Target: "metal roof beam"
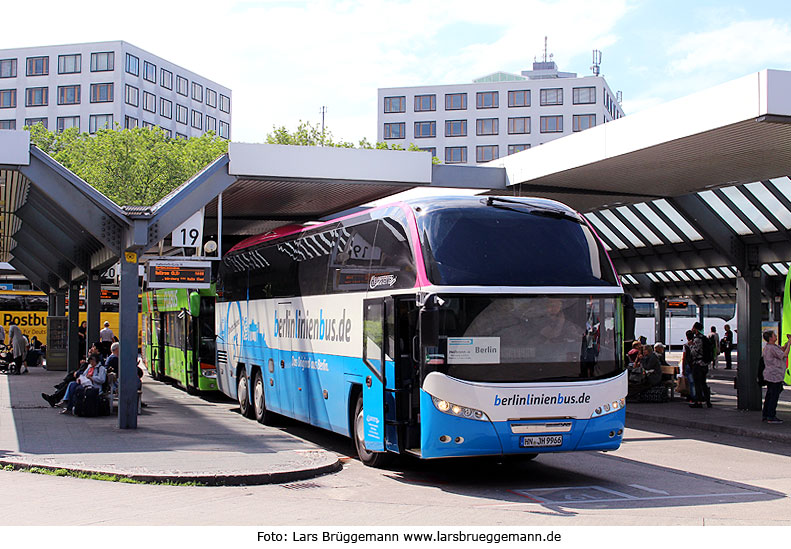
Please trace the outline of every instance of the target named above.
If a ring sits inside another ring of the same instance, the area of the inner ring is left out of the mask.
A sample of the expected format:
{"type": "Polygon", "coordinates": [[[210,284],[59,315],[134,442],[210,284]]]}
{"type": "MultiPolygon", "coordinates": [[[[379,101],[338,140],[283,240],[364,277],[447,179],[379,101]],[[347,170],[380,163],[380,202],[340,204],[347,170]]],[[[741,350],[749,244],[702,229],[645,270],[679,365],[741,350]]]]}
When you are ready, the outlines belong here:
{"type": "Polygon", "coordinates": [[[166,237],[182,223],[229,187],[237,178],[228,174],[229,155],[226,154],[216,160],[179,189],[161,201],[153,207],[154,215],[146,221],[147,234],[141,235],[139,229],[130,232],[131,241],[124,242],[125,249],[138,248],[147,249],[166,237]]]}
{"type": "Polygon", "coordinates": [[[604,225],[624,243],[627,247],[627,249],[637,254],[638,254],[637,250],[635,246],[628,238],[628,237],[615,227],[615,225],[604,215],[600,211],[595,213],[599,221],[604,225]]]}
{"type": "Polygon", "coordinates": [[[62,282],[55,274],[49,271],[42,271],[40,266],[33,264],[29,258],[20,259],[19,257],[14,257],[12,265],[23,274],[33,276],[32,281],[37,281],[40,283],[49,287],[51,291],[56,291],[61,288],[62,282]]]}
{"type": "Polygon", "coordinates": [[[90,269],[94,272],[98,271],[102,272],[110,267],[119,261],[119,256],[115,251],[105,247],[104,247],[91,255],[90,262],[90,269]]]}
{"type": "Polygon", "coordinates": [[[54,275],[62,282],[68,284],[71,280],[71,268],[66,262],[58,261],[56,257],[51,256],[43,246],[20,231],[19,235],[21,242],[18,240],[13,252],[14,257],[24,257],[28,265],[36,265],[42,267],[45,271],[54,275]]]}
{"type": "Polygon", "coordinates": [[[35,147],[31,147],[30,166],[19,166],[19,171],[28,178],[35,187],[65,212],[78,215],[77,224],[100,242],[114,249],[119,249],[122,230],[126,222],[122,211],[108,199],[35,147]],[[97,207],[102,213],[96,214],[97,207]]]}
{"type": "Polygon", "coordinates": [[[77,246],[82,252],[86,252],[85,247],[90,243],[91,250],[87,250],[88,253],[102,245],[91,237],[81,226],[77,219],[69,212],[64,211],[57,202],[54,202],[36,188],[32,187],[26,203],[18,211],[25,216],[29,224],[43,227],[38,232],[44,231],[44,226],[49,230],[55,230],[62,234],[71,243],[69,247],[77,246]]]}
{"type": "Polygon", "coordinates": [[[763,233],[738,205],[727,195],[720,189],[714,189],[713,192],[732,212],[741,222],[745,224],[750,231],[763,243],[765,243],[766,239],[763,233]]]}
{"type": "Polygon", "coordinates": [[[786,210],[791,211],[791,199],[782,194],[773,183],[769,180],[760,181],[772,194],[781,204],[786,210]]]}
{"type": "Polygon", "coordinates": [[[89,267],[87,255],[78,245],[43,216],[31,220],[29,215],[26,211],[24,216],[20,215],[23,220],[23,228],[17,236],[17,242],[24,235],[46,248],[48,253],[69,263],[71,267],[86,273],[89,267]]]}
{"type": "Polygon", "coordinates": [[[9,262],[18,272],[22,274],[36,287],[40,290],[46,293],[50,293],[52,289],[39,272],[32,270],[22,261],[18,257],[13,257],[9,262]]]}
{"type": "Polygon", "coordinates": [[[21,230],[14,236],[18,246],[14,249],[15,255],[28,256],[37,258],[41,265],[51,270],[65,281],[71,280],[71,270],[77,267],[72,261],[53,250],[51,245],[45,240],[39,239],[27,232],[21,230]]]}
{"type": "Polygon", "coordinates": [[[728,264],[735,265],[741,271],[747,267],[744,245],[736,232],[722,220],[697,193],[674,197],[666,199],[695,229],[701,236],[723,256],[729,259],[728,264]]]}
{"type": "MultiPolygon", "coordinates": [[[[786,232],[787,230],[783,224],[779,222],[775,215],[772,214],[767,207],[752,194],[743,184],[740,188],[741,193],[747,201],[751,203],[775,228],[778,232],[786,232]]],[[[768,189],[768,185],[764,183],[759,183],[764,187],[768,189]]]]}
{"type": "Polygon", "coordinates": [[[667,238],[659,228],[652,222],[633,204],[625,205],[625,207],[653,232],[662,242],[665,245],[672,245],[671,241],[667,238]]]}
{"type": "Polygon", "coordinates": [[[647,256],[630,256],[610,254],[618,274],[632,274],[672,270],[683,270],[709,267],[714,266],[727,266],[732,265],[730,258],[723,256],[713,248],[708,250],[664,253],[647,256]]]}

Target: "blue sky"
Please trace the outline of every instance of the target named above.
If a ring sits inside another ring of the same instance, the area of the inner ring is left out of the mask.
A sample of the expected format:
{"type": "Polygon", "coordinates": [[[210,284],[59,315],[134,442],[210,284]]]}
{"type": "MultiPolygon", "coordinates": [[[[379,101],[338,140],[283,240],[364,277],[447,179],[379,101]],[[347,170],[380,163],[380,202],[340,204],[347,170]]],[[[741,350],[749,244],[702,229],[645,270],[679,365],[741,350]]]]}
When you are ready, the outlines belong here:
{"type": "Polygon", "coordinates": [[[622,91],[627,114],[766,68],[791,69],[791,9],[786,1],[674,0],[462,0],[227,1],[205,0],[158,2],[147,0],[128,3],[89,0],[70,2],[40,0],[31,14],[31,4],[16,2],[3,8],[5,20],[20,23],[6,26],[0,38],[0,48],[123,39],[230,87],[233,91],[233,141],[261,142],[274,124],[294,128],[299,120],[320,121],[319,108],[327,106],[326,123],[336,137],[355,141],[364,136],[373,141],[376,135],[376,92],[379,87],[468,82],[477,77],[499,70],[517,72],[529,68],[535,56],[541,56],[545,34],[560,70],[589,75],[592,49],[603,50],[602,72],[613,89],[622,91]]]}

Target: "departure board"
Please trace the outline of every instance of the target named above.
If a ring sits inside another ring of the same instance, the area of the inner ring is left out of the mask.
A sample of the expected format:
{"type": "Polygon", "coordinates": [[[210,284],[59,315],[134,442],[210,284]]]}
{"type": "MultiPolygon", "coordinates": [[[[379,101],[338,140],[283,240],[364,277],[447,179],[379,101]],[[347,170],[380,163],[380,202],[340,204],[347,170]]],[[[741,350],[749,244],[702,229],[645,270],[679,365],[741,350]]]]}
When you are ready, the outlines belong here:
{"type": "Polygon", "coordinates": [[[209,289],[211,282],[211,263],[204,261],[149,261],[147,270],[148,287],[153,289],[160,288],[176,288],[209,289]]]}

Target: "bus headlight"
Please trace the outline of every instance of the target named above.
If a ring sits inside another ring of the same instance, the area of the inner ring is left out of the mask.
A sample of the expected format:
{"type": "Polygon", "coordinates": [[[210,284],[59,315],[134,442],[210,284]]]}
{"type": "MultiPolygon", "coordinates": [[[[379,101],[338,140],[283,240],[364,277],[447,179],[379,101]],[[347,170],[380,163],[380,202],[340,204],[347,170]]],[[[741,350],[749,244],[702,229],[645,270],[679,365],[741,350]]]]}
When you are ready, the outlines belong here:
{"type": "Polygon", "coordinates": [[[622,398],[616,401],[607,402],[597,406],[591,416],[591,418],[594,418],[614,412],[624,408],[625,406],[625,398],[622,398]]]}
{"type": "Polygon", "coordinates": [[[432,396],[432,401],[436,408],[441,412],[453,416],[484,421],[489,421],[488,416],[483,412],[479,410],[463,406],[432,396]]]}

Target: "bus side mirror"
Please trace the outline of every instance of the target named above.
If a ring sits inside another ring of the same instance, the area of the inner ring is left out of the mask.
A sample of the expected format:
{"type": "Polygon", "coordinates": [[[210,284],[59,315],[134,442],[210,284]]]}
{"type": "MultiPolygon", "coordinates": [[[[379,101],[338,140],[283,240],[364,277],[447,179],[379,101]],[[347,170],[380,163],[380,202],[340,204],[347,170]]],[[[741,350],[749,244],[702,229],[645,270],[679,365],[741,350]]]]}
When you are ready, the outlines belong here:
{"type": "Polygon", "coordinates": [[[635,338],[636,310],[634,305],[634,301],[631,295],[625,293],[622,300],[623,306],[623,337],[624,341],[633,341],[635,338]]]}
{"type": "Polygon", "coordinates": [[[189,310],[192,317],[198,317],[200,313],[200,300],[201,302],[200,296],[198,292],[191,292],[189,296],[189,310]]]}
{"type": "Polygon", "coordinates": [[[421,361],[424,365],[429,362],[429,357],[435,356],[438,352],[439,342],[439,308],[436,300],[436,296],[432,295],[425,300],[424,306],[420,309],[418,322],[419,326],[419,335],[420,343],[421,361]]]}

